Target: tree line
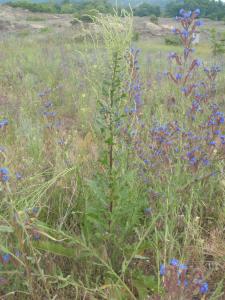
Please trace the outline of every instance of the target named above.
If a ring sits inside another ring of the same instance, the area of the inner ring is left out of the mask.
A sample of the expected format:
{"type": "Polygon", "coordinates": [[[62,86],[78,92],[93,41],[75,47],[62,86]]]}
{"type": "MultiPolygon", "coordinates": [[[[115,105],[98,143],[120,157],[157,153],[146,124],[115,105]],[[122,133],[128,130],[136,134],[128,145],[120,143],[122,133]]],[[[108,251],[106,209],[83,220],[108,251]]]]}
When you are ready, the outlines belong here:
{"type": "MultiPolygon", "coordinates": [[[[217,1],[213,0],[174,0],[167,4],[164,9],[161,9],[160,6],[154,5],[147,3],[143,3],[138,6],[133,8],[133,12],[134,16],[138,16],[142,17],[147,16],[155,16],[157,17],[162,16],[173,17],[178,15],[180,9],[184,8],[188,10],[193,10],[197,8],[201,9],[201,17],[206,17],[215,20],[225,20],[225,4],[221,0],[217,1]]],[[[56,13],[62,14],[67,13],[74,14],[76,18],[81,19],[85,15],[93,15],[98,12],[105,14],[111,14],[114,12],[113,5],[107,0],[89,0],[78,3],[76,3],[71,0],[65,0],[61,3],[51,2],[35,3],[24,0],[17,0],[19,1],[8,2],[7,4],[13,7],[18,7],[22,8],[27,9],[33,12],[56,13]]]]}

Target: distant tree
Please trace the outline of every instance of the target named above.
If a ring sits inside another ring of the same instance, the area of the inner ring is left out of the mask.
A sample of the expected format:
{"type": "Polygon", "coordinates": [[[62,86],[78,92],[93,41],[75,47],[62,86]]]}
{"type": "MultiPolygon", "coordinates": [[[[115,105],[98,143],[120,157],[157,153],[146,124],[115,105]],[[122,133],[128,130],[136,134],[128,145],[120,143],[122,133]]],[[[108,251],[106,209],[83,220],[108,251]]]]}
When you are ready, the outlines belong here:
{"type": "Polygon", "coordinates": [[[154,6],[147,3],[144,3],[140,5],[134,9],[134,15],[137,16],[144,17],[142,16],[147,16],[156,15],[154,16],[159,17],[161,13],[160,7],[158,6],[154,6]]]}
{"type": "Polygon", "coordinates": [[[155,23],[153,24],[158,24],[158,17],[154,15],[151,15],[150,18],[150,22],[155,23]]]}
{"type": "Polygon", "coordinates": [[[219,34],[214,27],[213,29],[212,27],[210,34],[211,32],[210,38],[212,51],[215,56],[220,54],[225,53],[225,32],[219,34]]]}

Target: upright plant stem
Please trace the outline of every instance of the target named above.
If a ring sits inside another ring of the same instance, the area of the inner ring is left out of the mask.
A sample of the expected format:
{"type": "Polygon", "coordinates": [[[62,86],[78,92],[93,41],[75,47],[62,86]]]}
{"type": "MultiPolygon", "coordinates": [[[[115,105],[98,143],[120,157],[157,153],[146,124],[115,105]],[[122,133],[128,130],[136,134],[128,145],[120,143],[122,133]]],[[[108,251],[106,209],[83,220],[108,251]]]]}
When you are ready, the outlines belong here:
{"type": "MultiPolygon", "coordinates": [[[[113,211],[113,162],[114,164],[113,157],[114,135],[114,128],[113,124],[114,120],[113,116],[114,112],[115,99],[114,98],[116,86],[116,75],[118,64],[118,54],[117,52],[113,54],[113,67],[112,82],[110,92],[110,112],[109,129],[110,133],[109,152],[109,190],[110,188],[109,195],[110,198],[109,211],[111,215],[113,211]]],[[[109,225],[109,230],[111,226],[111,220],[110,218],[109,225]]]]}

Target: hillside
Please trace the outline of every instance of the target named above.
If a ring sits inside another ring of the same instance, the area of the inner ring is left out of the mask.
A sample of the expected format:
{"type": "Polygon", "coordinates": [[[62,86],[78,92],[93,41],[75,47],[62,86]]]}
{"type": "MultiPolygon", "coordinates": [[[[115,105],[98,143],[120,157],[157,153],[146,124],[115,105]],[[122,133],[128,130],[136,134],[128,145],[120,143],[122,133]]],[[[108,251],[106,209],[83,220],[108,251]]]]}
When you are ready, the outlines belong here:
{"type": "MultiPolygon", "coordinates": [[[[170,0],[136,0],[118,0],[117,3],[122,6],[126,6],[130,4],[133,6],[136,6],[144,2],[147,3],[156,5],[165,6],[170,0]]],[[[31,2],[37,3],[46,2],[48,1],[46,0],[31,0],[31,2]]],[[[9,2],[9,0],[0,0],[0,3],[4,3],[9,2]]],[[[83,2],[86,0],[75,0],[71,2],[83,2]]],[[[114,4],[116,3],[116,0],[110,0],[111,3],[114,4]]],[[[55,2],[59,2],[61,1],[57,1],[55,2]]]]}

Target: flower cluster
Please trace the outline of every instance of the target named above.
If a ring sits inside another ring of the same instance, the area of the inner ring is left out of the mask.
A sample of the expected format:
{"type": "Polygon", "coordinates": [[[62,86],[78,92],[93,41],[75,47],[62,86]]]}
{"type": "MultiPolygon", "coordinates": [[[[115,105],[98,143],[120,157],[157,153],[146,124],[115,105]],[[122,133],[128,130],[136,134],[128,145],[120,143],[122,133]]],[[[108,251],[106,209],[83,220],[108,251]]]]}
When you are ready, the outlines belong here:
{"type": "Polygon", "coordinates": [[[4,183],[7,183],[5,182],[9,181],[9,170],[7,168],[3,167],[1,168],[0,169],[0,181],[4,183]]]}
{"type": "Polygon", "coordinates": [[[209,290],[208,283],[204,279],[203,273],[199,270],[189,268],[188,265],[182,263],[175,258],[170,260],[169,265],[163,265],[165,264],[160,265],[160,274],[163,279],[163,285],[167,294],[175,299],[175,298],[185,296],[185,299],[190,299],[194,296],[207,294],[209,290]]]}
{"type": "Polygon", "coordinates": [[[9,123],[8,119],[4,119],[0,121],[0,128],[5,128],[9,123]]]}
{"type": "Polygon", "coordinates": [[[207,82],[199,81],[194,71],[204,64],[198,59],[191,59],[191,55],[194,51],[192,44],[198,31],[198,27],[204,25],[198,18],[200,14],[199,8],[194,11],[186,11],[182,8],[180,11],[180,16],[175,19],[180,22],[182,29],[174,29],[173,32],[179,36],[184,48],[183,55],[179,55],[173,52],[169,54],[169,59],[171,62],[175,61],[178,69],[174,75],[171,71],[167,73],[169,79],[181,88],[181,90],[186,97],[193,97],[192,105],[191,106],[187,113],[188,117],[194,122],[196,118],[196,113],[203,112],[204,110],[204,104],[208,104],[210,99],[215,93],[215,82],[217,74],[221,71],[220,67],[216,66],[208,67],[204,67],[204,71],[207,76],[207,82]]]}
{"type": "Polygon", "coordinates": [[[129,67],[130,81],[128,84],[127,90],[128,96],[127,106],[125,108],[125,112],[126,114],[130,114],[139,113],[141,107],[143,103],[142,98],[142,83],[140,78],[139,69],[138,56],[141,50],[137,49],[131,48],[130,52],[128,52],[127,57],[127,59],[129,67]]]}

